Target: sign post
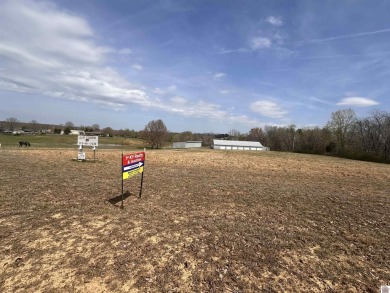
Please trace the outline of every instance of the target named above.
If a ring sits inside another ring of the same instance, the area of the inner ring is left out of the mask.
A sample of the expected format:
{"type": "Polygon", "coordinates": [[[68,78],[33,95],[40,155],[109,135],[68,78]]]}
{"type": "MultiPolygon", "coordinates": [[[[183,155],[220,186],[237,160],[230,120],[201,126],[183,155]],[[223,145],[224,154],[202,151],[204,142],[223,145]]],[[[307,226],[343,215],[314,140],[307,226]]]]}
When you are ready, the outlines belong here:
{"type": "Polygon", "coordinates": [[[86,159],[85,154],[86,153],[82,152],[83,146],[92,146],[92,147],[94,154],[94,162],[96,158],[96,148],[98,145],[98,136],[79,136],[78,135],[77,144],[79,147],[78,161],[79,160],[81,160],[85,161],[86,159]]]}
{"type": "Polygon", "coordinates": [[[95,155],[96,151],[96,146],[93,146],[94,160],[95,162],[96,158],[96,153],[95,155]]]}
{"type": "MultiPolygon", "coordinates": [[[[123,174],[122,174],[121,179],[122,179],[122,183],[121,187],[122,185],[121,200],[121,206],[122,210],[124,208],[123,203],[123,174]]],[[[121,173],[124,173],[123,172],[123,163],[121,161],[121,173]]],[[[121,157],[123,162],[123,149],[122,151],[122,155],[121,157]]]]}
{"type": "Polygon", "coordinates": [[[122,162],[121,166],[122,176],[122,206],[121,206],[123,209],[123,181],[139,174],[141,174],[141,184],[139,196],[141,198],[143,181],[143,176],[145,161],[145,148],[144,151],[125,155],[123,155],[123,150],[122,153],[122,162]]]}
{"type": "Polygon", "coordinates": [[[80,161],[84,161],[85,159],[85,153],[83,151],[82,145],[79,145],[78,158],[76,158],[80,161]]]}

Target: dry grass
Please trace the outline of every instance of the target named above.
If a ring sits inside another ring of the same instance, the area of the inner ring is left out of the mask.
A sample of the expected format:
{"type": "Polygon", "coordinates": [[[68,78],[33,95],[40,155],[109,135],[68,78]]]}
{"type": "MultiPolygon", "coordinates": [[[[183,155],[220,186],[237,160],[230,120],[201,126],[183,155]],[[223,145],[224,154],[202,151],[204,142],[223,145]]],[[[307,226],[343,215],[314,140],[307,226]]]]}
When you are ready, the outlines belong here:
{"type": "MultiPolygon", "coordinates": [[[[4,149],[0,151],[0,256],[0,292],[258,292],[295,291],[310,292],[335,291],[352,292],[379,291],[380,285],[390,284],[390,212],[390,166],[386,165],[315,156],[267,152],[179,151],[151,151],[147,153],[143,197],[129,196],[123,210],[107,201],[121,193],[120,151],[99,150],[99,163],[81,163],[70,160],[77,155],[75,150],[4,149]]],[[[139,177],[126,181],[124,186],[134,195],[138,194],[139,177]]]]}

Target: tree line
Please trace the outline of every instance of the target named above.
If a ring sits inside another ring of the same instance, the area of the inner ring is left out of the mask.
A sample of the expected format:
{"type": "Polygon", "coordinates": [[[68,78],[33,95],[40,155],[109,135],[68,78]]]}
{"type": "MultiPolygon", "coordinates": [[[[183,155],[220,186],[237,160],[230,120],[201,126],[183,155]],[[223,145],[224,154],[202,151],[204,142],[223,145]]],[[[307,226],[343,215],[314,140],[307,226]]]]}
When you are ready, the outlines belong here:
{"type": "Polygon", "coordinates": [[[322,155],[327,154],[354,159],[390,163],[390,113],[377,110],[371,112],[370,116],[365,118],[358,118],[352,109],[344,109],[332,113],[329,121],[324,127],[304,128],[297,129],[295,125],[290,125],[286,127],[266,126],[263,128],[252,128],[245,139],[259,141],[272,150],[316,154],[322,155]]]}
{"type": "Polygon", "coordinates": [[[141,135],[152,148],[158,148],[162,146],[165,141],[175,142],[176,141],[202,141],[203,146],[210,146],[213,138],[239,140],[257,141],[274,151],[292,152],[325,155],[331,155],[354,159],[378,162],[390,163],[390,113],[383,111],[376,110],[372,112],[369,117],[363,118],[358,118],[352,109],[343,109],[332,113],[330,119],[327,124],[323,127],[298,128],[294,125],[284,126],[269,126],[252,128],[248,133],[242,133],[234,129],[230,130],[228,134],[198,133],[194,133],[187,131],[180,133],[169,133],[162,120],[149,122],[145,128],[141,135]]]}
{"type": "MultiPolygon", "coordinates": [[[[71,129],[76,129],[99,133],[105,136],[121,136],[127,138],[137,138],[142,139],[153,149],[161,148],[168,143],[183,141],[202,141],[203,146],[211,146],[213,138],[224,139],[257,141],[274,151],[291,152],[338,156],[347,158],[370,161],[390,163],[390,113],[383,111],[375,110],[366,118],[358,118],[352,109],[343,109],[332,113],[328,123],[323,127],[298,128],[294,125],[283,126],[269,126],[252,128],[247,134],[234,129],[225,134],[205,133],[193,133],[189,131],[178,133],[169,131],[161,119],[151,121],[140,131],[125,129],[115,130],[109,127],[101,129],[98,124],[76,127],[69,121],[59,126],[52,126],[54,133],[69,133],[71,129]]],[[[20,126],[36,130],[43,126],[34,120],[28,123],[19,122],[16,118],[11,117],[1,123],[0,128],[8,127],[13,129],[20,126]]]]}

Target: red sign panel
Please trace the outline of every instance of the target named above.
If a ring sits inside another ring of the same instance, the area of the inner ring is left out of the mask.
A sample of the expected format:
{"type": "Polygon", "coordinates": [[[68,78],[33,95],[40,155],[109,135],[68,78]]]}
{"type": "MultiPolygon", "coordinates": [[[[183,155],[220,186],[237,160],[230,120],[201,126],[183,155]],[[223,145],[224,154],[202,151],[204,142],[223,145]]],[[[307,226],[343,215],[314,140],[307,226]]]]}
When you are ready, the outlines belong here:
{"type": "Polygon", "coordinates": [[[131,154],[123,155],[122,160],[122,166],[125,166],[140,162],[143,162],[145,159],[145,152],[138,152],[131,154]]]}

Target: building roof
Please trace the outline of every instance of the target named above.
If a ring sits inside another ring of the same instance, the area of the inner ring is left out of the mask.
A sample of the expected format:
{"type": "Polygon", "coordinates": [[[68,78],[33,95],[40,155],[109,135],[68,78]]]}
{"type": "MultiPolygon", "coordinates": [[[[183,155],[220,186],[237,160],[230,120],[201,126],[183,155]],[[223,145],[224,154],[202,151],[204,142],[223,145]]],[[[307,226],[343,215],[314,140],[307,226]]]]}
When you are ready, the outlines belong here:
{"type": "Polygon", "coordinates": [[[263,147],[260,142],[247,141],[243,141],[225,140],[220,140],[214,139],[213,141],[214,145],[227,146],[231,146],[250,147],[263,147]]]}
{"type": "Polygon", "coordinates": [[[175,143],[202,143],[202,141],[181,141],[179,142],[172,142],[175,143]]]}

